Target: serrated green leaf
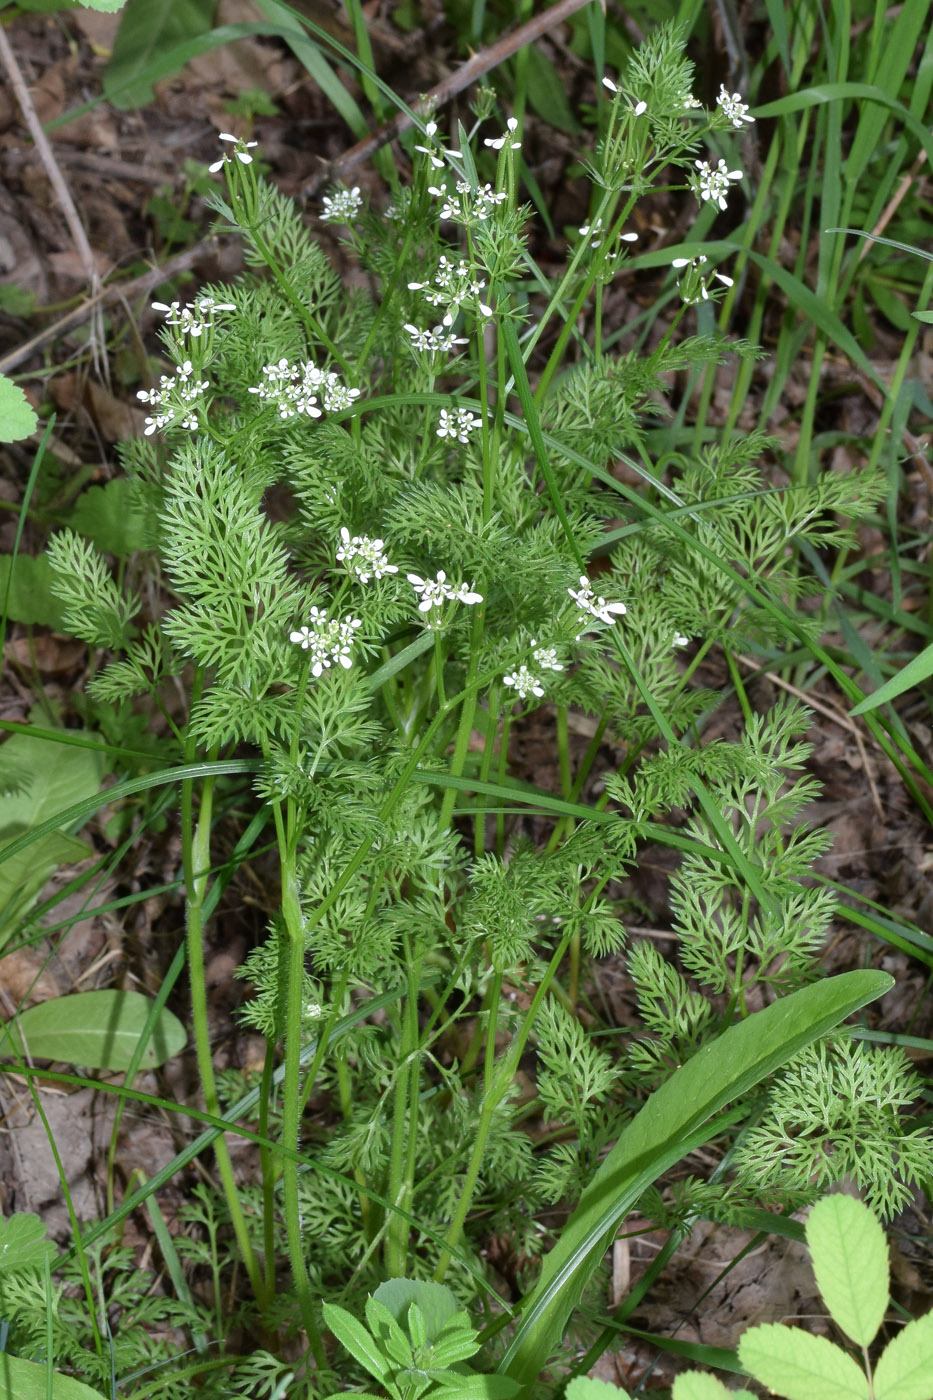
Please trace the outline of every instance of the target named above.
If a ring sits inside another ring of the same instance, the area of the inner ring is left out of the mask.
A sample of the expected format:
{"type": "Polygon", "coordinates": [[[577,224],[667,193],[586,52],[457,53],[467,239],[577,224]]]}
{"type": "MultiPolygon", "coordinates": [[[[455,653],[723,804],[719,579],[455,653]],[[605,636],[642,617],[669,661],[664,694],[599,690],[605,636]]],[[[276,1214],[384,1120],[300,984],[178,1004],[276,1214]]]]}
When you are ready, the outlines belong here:
{"type": "MultiPolygon", "coordinates": [[[[137,992],[106,989],[59,997],[29,1008],[5,1025],[0,1043],[0,1053],[11,1053],[94,1068],[118,1071],[128,1069],[136,1051],[152,1005],[151,999],[137,992]]],[[[166,1007],[159,1014],[139,1064],[140,1069],[155,1068],[182,1050],[187,1042],[187,1033],[179,1020],[166,1007]]]]}
{"type": "Polygon", "coordinates": [[[0,373],[0,442],[9,443],[27,438],[36,431],[37,418],[22,389],[5,376],[0,373]]]}
{"type": "Polygon", "coordinates": [[[149,70],[164,51],[204,34],[211,26],[215,0],[160,0],[156,5],[150,0],[129,0],[115,40],[111,58],[104,71],[103,82],[104,94],[113,105],[123,109],[144,106],[154,100],[153,80],[149,70]]]}
{"type": "Polygon", "coordinates": [[[387,1308],[392,1317],[399,1323],[407,1319],[410,1305],[415,1302],[421,1311],[425,1325],[428,1343],[433,1343],[445,1325],[459,1311],[459,1305],[453,1293],[445,1285],[435,1282],[397,1278],[388,1280],[380,1284],[373,1293],[373,1298],[387,1308]]]}
{"type": "Polygon", "coordinates": [[[862,1202],[846,1195],[836,1194],[825,1197],[814,1206],[806,1223],[806,1237],[820,1294],[837,1325],[859,1346],[870,1346],[883,1320],[889,1297],[888,1249],[883,1229],[871,1210],[862,1202]]]}
{"type": "Polygon", "coordinates": [[[20,553],[14,558],[10,555],[0,555],[0,614],[4,609],[5,600],[7,620],[28,625],[41,625],[63,630],[63,605],[52,593],[51,585],[54,576],[47,555],[32,556],[20,553]]]}
{"type": "Polygon", "coordinates": [[[544,1368],[550,1355],[560,1347],[566,1321],[578,1302],[584,1286],[600,1262],[618,1224],[652,1182],[716,1130],[707,1126],[714,1115],[866,1002],[881,996],[893,983],[887,974],[852,972],[808,986],[735,1024],[691,1059],[652,1095],[624,1131],[584,1192],[553,1250],[545,1257],[539,1282],[523,1304],[520,1320],[498,1369],[516,1377],[528,1392],[544,1368]]]}
{"type": "Polygon", "coordinates": [[[149,535],[145,519],[140,510],[131,482],[122,477],[113,479],[104,486],[92,486],[79,497],[66,522],[72,528],[89,539],[102,551],[122,558],[147,546],[149,535]]]}
{"type": "Polygon", "coordinates": [[[427,1347],[427,1334],[424,1316],[417,1304],[413,1301],[409,1306],[407,1318],[409,1335],[415,1348],[420,1349],[427,1347]]]}
{"type": "Polygon", "coordinates": [[[344,1309],[332,1304],[323,1303],[323,1315],[326,1326],[350,1354],[373,1376],[385,1386],[390,1380],[390,1370],[373,1337],[363,1324],[344,1309]]]}
{"type": "Polygon", "coordinates": [[[127,0],[78,0],[84,7],[107,13],[115,13],[121,9],[127,0]]]}
{"type": "Polygon", "coordinates": [[[779,1324],[766,1324],[748,1330],[739,1341],[738,1350],[741,1363],[752,1376],[771,1391],[787,1400],[868,1400],[869,1392],[867,1377],[851,1356],[826,1338],[779,1324]]]}
{"type": "Polygon", "coordinates": [[[672,1400],[746,1400],[754,1400],[747,1390],[731,1391],[716,1377],[710,1373],[693,1371],[679,1375],[675,1378],[672,1389],[672,1400]]]}
{"type": "Polygon", "coordinates": [[[11,1356],[0,1352],[0,1400],[48,1400],[49,1395],[55,1400],[103,1400],[101,1393],[79,1381],[56,1372],[49,1373],[48,1367],[11,1356]]]}
{"type": "Polygon", "coordinates": [[[620,1388],[600,1379],[583,1376],[578,1376],[569,1382],[565,1390],[566,1400],[629,1400],[628,1393],[620,1388]]]}
{"type": "Polygon", "coordinates": [[[51,1260],[56,1252],[55,1244],[46,1238],[46,1227],[38,1217],[30,1213],[16,1213],[0,1220],[0,1275],[9,1274],[28,1269],[41,1268],[47,1259],[51,1260]]]}
{"type": "Polygon", "coordinates": [[[876,1366],[874,1376],[874,1400],[933,1400],[933,1312],[909,1323],[886,1347],[876,1366]]]}

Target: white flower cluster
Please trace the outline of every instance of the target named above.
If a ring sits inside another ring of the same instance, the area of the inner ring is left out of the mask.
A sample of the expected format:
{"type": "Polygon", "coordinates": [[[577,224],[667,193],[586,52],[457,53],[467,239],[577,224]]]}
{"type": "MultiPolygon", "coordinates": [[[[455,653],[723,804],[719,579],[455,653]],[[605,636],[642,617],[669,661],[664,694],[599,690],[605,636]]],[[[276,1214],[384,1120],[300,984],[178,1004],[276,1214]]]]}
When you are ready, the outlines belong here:
{"type": "Polygon", "coordinates": [[[749,115],[748,105],[742,102],[740,94],[736,92],[730,95],[727,91],[724,84],[721,84],[720,92],[717,98],[717,104],[735,128],[740,129],[744,123],[754,123],[755,118],[749,115]]]}
{"type": "Polygon", "coordinates": [[[465,444],[469,442],[470,433],[481,427],[482,419],[467,409],[458,409],[453,412],[441,408],[439,418],[439,425],[436,431],[438,436],[456,439],[465,444]]]}
{"type": "MultiPolygon", "coordinates": [[[[681,272],[677,285],[685,305],[695,305],[708,300],[711,283],[710,279],[704,277],[703,270],[708,261],[705,255],[700,254],[692,258],[674,258],[671,266],[681,272]]],[[[734,285],[733,279],[719,272],[713,272],[712,276],[728,288],[734,285]]]]}
{"type": "Polygon", "coordinates": [[[498,151],[507,146],[513,150],[521,149],[521,141],[512,139],[518,127],[518,120],[511,116],[506,122],[506,131],[499,138],[488,138],[483,141],[485,146],[498,151]]]}
{"type": "Polygon", "coordinates": [[[691,178],[691,185],[697,198],[702,201],[713,201],[722,211],[727,208],[726,196],[730,190],[730,182],[742,179],[742,171],[729,171],[724,159],[720,159],[715,171],[708,162],[698,160],[694,162],[699,173],[691,178]]]}
{"type": "Polygon", "coordinates": [[[359,186],[351,188],[336,187],[330,195],[324,196],[322,200],[323,210],[320,216],[321,222],[347,224],[352,223],[362,207],[363,201],[359,186]]]}
{"type": "MultiPolygon", "coordinates": [[[[418,611],[429,614],[433,609],[440,609],[448,601],[460,602],[466,605],[474,605],[483,601],[483,596],[475,592],[464,582],[454,585],[448,582],[445,570],[439,570],[435,579],[425,579],[413,573],[407,573],[407,579],[419,596],[418,611]]],[[[427,622],[430,627],[439,626],[439,621],[428,617],[427,622]]]]}
{"type": "MultiPolygon", "coordinates": [[[[229,133],[219,133],[219,139],[223,142],[232,143],[235,147],[233,154],[244,166],[252,163],[253,158],[248,151],[259,144],[255,141],[245,141],[238,137],[229,133]]],[[[208,167],[210,173],[216,173],[232,158],[225,152],[222,157],[208,167]]]]}
{"type": "Polygon", "coordinates": [[[540,698],[544,695],[544,690],[538,677],[531,673],[523,663],[514,673],[503,675],[503,682],[506,686],[514,688],[519,699],[525,700],[530,694],[540,698]]]}
{"type": "Polygon", "coordinates": [[[352,666],[351,650],[356,630],[362,625],[361,620],[347,616],[342,620],[328,619],[326,612],[316,607],[311,607],[309,617],[310,624],[290,633],[290,641],[298,644],[305,650],[311,652],[311,675],[318,677],[335,662],[346,670],[352,666]]]}
{"type": "Polygon", "coordinates": [[[485,281],[476,279],[468,262],[462,259],[455,263],[442,254],[432,282],[409,282],[409,290],[422,291],[424,301],[432,307],[445,309],[441,324],[447,327],[452,326],[464,303],[469,303],[481,315],[486,317],[493,316],[492,308],[482,302],[480,298],[486,287],[485,281]]]}
{"type": "Polygon", "coordinates": [[[608,602],[604,597],[596,595],[587,576],[579,576],[580,588],[576,590],[568,588],[568,592],[576,605],[580,615],[581,630],[575,638],[579,641],[591,625],[587,619],[592,618],[607,624],[614,624],[617,615],[626,615],[627,609],[622,602],[608,602]]]}
{"type": "Polygon", "coordinates": [[[487,220],[497,205],[505,201],[508,196],[503,192],[497,192],[489,182],[481,186],[474,186],[469,181],[461,180],[456,183],[454,196],[445,185],[429,187],[429,193],[443,201],[439,214],[440,221],[449,221],[468,227],[487,220]]]}
{"type": "Polygon", "coordinates": [[[309,362],[292,363],[285,356],[275,364],[263,366],[263,373],[266,382],[259,386],[249,387],[248,392],[274,404],[284,421],[301,414],[314,418],[321,417],[322,410],[317,406],[319,394],[325,410],[332,412],[348,409],[360,393],[359,389],[345,387],[336,372],[321,370],[309,362]]]}
{"type": "Polygon", "coordinates": [[[557,661],[557,653],[555,647],[538,647],[536,640],[532,637],[531,642],[532,647],[536,648],[533,653],[533,658],[536,664],[543,669],[558,672],[565,669],[563,665],[557,661]]]}
{"type": "Polygon", "coordinates": [[[432,143],[430,146],[416,145],[413,149],[427,155],[434,169],[442,169],[445,163],[443,156],[447,154],[460,158],[462,154],[460,151],[452,149],[445,153],[443,146],[434,143],[434,139],[438,130],[437,123],[433,120],[429,120],[425,127],[425,134],[428,141],[432,143]]]}
{"type": "Polygon", "coordinates": [[[403,328],[411,335],[413,349],[432,353],[448,352],[458,345],[468,344],[467,338],[456,337],[454,333],[448,330],[442,325],[435,326],[432,330],[426,330],[420,329],[410,323],[406,323],[403,328]]]}
{"type": "Polygon", "coordinates": [[[205,296],[183,305],[177,301],[167,304],[159,302],[151,302],[152,309],[163,313],[166,325],[180,328],[181,335],[187,334],[194,338],[198,338],[212,326],[215,313],[225,311],[235,310],[234,304],[217,302],[213,297],[205,296]]]}
{"type": "Polygon", "coordinates": [[[371,576],[380,580],[384,575],[398,572],[398,567],[390,563],[384,552],[384,540],[361,536],[350,536],[348,528],[344,526],[340,529],[341,544],[336,553],[337,560],[345,564],[350,572],[355,573],[361,583],[368,583],[371,576]]]}
{"type": "Polygon", "coordinates": [[[199,428],[197,402],[209,387],[208,380],[198,380],[191,361],[187,360],[177,367],[174,376],[161,376],[158,388],[136,391],[138,399],[160,410],[152,416],[146,417],[144,432],[147,436],[172,424],[193,432],[199,428]]]}
{"type": "MultiPolygon", "coordinates": [[[[578,231],[582,238],[589,239],[592,247],[596,248],[601,245],[603,232],[603,222],[602,217],[598,217],[590,224],[581,226],[578,231]]],[[[635,232],[617,234],[619,243],[632,243],[638,240],[638,236],[635,232]]],[[[622,248],[615,248],[611,251],[613,256],[621,256],[622,248]]]]}

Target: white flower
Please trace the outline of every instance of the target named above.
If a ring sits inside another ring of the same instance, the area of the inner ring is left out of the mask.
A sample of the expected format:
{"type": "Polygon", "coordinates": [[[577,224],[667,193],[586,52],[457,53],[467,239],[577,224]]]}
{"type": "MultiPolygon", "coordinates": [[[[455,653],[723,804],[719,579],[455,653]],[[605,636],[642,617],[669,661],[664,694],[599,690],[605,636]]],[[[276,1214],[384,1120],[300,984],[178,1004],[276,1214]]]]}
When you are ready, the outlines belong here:
{"type": "Polygon", "coordinates": [[[591,247],[598,247],[601,241],[601,235],[603,227],[603,221],[601,217],[597,217],[592,224],[579,227],[579,233],[582,238],[591,238],[591,247]]]}
{"type": "MultiPolygon", "coordinates": [[[[676,258],[672,260],[672,267],[679,270],[685,270],[682,277],[678,279],[677,286],[686,305],[694,305],[709,300],[710,280],[704,280],[702,270],[708,261],[705,255],[699,254],[692,258],[676,258]]],[[[733,285],[733,279],[722,273],[714,272],[711,276],[729,288],[733,285]]]]}
{"type": "Polygon", "coordinates": [[[565,669],[563,665],[557,661],[557,655],[556,648],[538,647],[535,639],[531,638],[531,646],[536,648],[533,653],[533,658],[536,664],[543,669],[555,671],[561,671],[565,669]]]}
{"type": "Polygon", "coordinates": [[[323,210],[320,216],[322,222],[331,222],[345,224],[350,224],[362,208],[363,202],[359,187],[348,188],[336,187],[332,193],[322,198],[323,210]]]}
{"type": "Polygon", "coordinates": [[[357,388],[348,388],[341,383],[335,373],[331,372],[328,376],[324,391],[323,400],[324,408],[329,412],[343,411],[352,407],[354,399],[359,397],[361,391],[357,388]]]}
{"type": "Polygon", "coordinates": [[[384,540],[362,536],[350,536],[348,528],[343,526],[340,533],[342,543],[336,554],[337,560],[346,564],[364,585],[372,577],[379,579],[385,575],[398,572],[397,566],[390,563],[384,552],[384,540]]]}
{"type": "Polygon", "coordinates": [[[200,337],[206,329],[212,325],[214,313],[219,311],[236,310],[232,303],[220,303],[209,297],[200,297],[193,303],[189,302],[183,306],[177,301],[167,304],[159,302],[151,302],[152,309],[163,313],[166,325],[179,327],[182,334],[188,334],[195,338],[200,337]]]}
{"type": "Polygon", "coordinates": [[[602,79],[602,85],[614,94],[618,93],[619,89],[615,82],[605,75],[602,79]]]}
{"type": "Polygon", "coordinates": [[[440,409],[439,427],[435,430],[438,436],[456,439],[465,444],[469,441],[470,433],[481,426],[481,419],[470,411],[465,409],[457,409],[454,413],[444,409],[440,409]]]}
{"type": "Polygon", "coordinates": [[[725,210],[727,206],[725,195],[729,192],[730,182],[742,179],[742,171],[728,171],[725,160],[720,159],[717,167],[714,171],[708,162],[698,160],[694,161],[699,173],[691,181],[695,196],[702,201],[711,201],[717,204],[721,210],[725,210]]]}
{"type": "Polygon", "coordinates": [[[754,123],[755,118],[747,114],[749,110],[748,105],[742,102],[740,94],[736,92],[730,95],[727,91],[724,84],[721,84],[720,92],[717,98],[717,104],[735,128],[740,129],[744,123],[754,123]]]}
{"type": "Polygon", "coordinates": [[[404,328],[412,338],[412,349],[425,351],[429,353],[449,351],[457,345],[468,344],[467,338],[458,338],[452,332],[448,333],[443,325],[436,326],[431,330],[421,330],[409,323],[405,323],[404,328]]]}
{"type": "Polygon", "coordinates": [[[501,137],[484,140],[484,145],[495,150],[502,150],[507,143],[512,150],[519,150],[522,142],[510,139],[518,127],[518,120],[511,116],[507,122],[507,130],[501,137]]]}
{"type": "Polygon", "coordinates": [[[475,311],[484,316],[492,316],[492,309],[481,301],[480,297],[486,286],[485,281],[475,277],[473,270],[467,260],[461,259],[455,264],[442,254],[432,282],[408,282],[409,290],[422,291],[424,300],[433,308],[445,307],[441,325],[448,328],[452,326],[464,303],[469,303],[475,311]]]}
{"type": "Polygon", "coordinates": [[[311,674],[318,678],[335,660],[343,669],[349,669],[352,664],[350,653],[356,630],[362,625],[362,621],[348,616],[342,620],[328,619],[326,612],[314,606],[310,610],[310,624],[290,633],[289,639],[311,653],[311,674]]]}
{"type": "MultiPolygon", "coordinates": [[[[616,615],[626,615],[627,609],[622,602],[607,602],[604,597],[596,595],[587,576],[580,576],[580,587],[577,591],[568,587],[568,593],[574,601],[581,615],[581,619],[590,616],[606,624],[614,624],[616,615]]],[[[584,627],[575,639],[579,641],[587,627],[584,627]]]]}
{"type": "Polygon", "coordinates": [[[685,634],[675,631],[672,640],[671,645],[676,648],[688,645],[689,639],[685,634]]]}
{"type": "Polygon", "coordinates": [[[678,99],[681,103],[684,110],[688,110],[701,108],[702,103],[691,94],[688,89],[683,89],[678,94],[678,99]]]}
{"type": "MultiPolygon", "coordinates": [[[[219,133],[219,139],[224,142],[231,143],[236,147],[233,154],[242,164],[247,165],[252,163],[253,157],[248,153],[250,149],[254,148],[259,144],[255,141],[247,142],[236,136],[229,133],[219,133]]],[[[217,173],[230,158],[225,152],[222,157],[208,167],[210,173],[217,173]]]]}
{"type": "Polygon", "coordinates": [[[446,572],[442,570],[437,572],[436,580],[424,579],[413,573],[408,573],[406,577],[420,597],[418,604],[419,611],[427,612],[434,607],[441,607],[451,594],[446,581],[446,572]]]}
{"type": "Polygon", "coordinates": [[[540,698],[545,694],[538,678],[528,671],[526,665],[521,665],[515,673],[503,675],[503,683],[507,686],[515,688],[518,696],[521,700],[526,699],[530,693],[540,698]]]}
{"type": "Polygon", "coordinates": [[[281,419],[288,420],[302,414],[312,418],[322,417],[322,410],[317,406],[319,393],[323,392],[324,408],[330,411],[340,411],[351,407],[354,400],[361,391],[344,386],[335,372],[322,370],[310,362],[301,361],[293,364],[283,356],[278,362],[262,367],[266,382],[258,386],[249,386],[248,392],[272,404],[277,408],[281,419]]]}
{"type": "MultiPolygon", "coordinates": [[[[428,613],[434,608],[441,608],[445,601],[457,601],[470,606],[483,601],[483,595],[475,593],[464,581],[454,586],[447,582],[446,571],[439,570],[434,580],[423,578],[413,573],[408,573],[407,578],[420,598],[418,605],[419,611],[428,613]]],[[[438,625],[429,619],[429,626],[438,625]]]]}

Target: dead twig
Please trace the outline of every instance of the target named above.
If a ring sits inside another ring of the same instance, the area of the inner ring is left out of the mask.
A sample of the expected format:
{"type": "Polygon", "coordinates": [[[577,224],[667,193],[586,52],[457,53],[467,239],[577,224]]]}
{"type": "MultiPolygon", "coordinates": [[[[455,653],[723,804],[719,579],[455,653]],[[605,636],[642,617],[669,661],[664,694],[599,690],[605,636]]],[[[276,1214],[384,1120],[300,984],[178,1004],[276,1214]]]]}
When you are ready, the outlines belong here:
{"type": "Polygon", "coordinates": [[[51,185],[64,215],[92,293],[91,311],[92,329],[90,343],[96,371],[105,382],[109,382],[109,370],[103,350],[105,341],[100,306],[95,304],[101,285],[99,270],[78,212],[37,113],[26,83],[2,25],[0,25],[0,56],[17,99],[24,121],[39,154],[51,185]]]}
{"type": "Polygon", "coordinates": [[[63,317],[41,330],[29,340],[0,358],[0,373],[9,373],[42,347],[81,324],[97,311],[122,300],[146,294],[183,271],[187,270],[203,256],[212,239],[205,239],[171,258],[165,264],[153,268],[128,281],[115,283],[102,289],[92,298],[82,303],[63,317]]]}
{"type": "MultiPolygon", "coordinates": [[[[534,42],[583,7],[590,0],[559,0],[556,4],[488,47],[481,50],[459,69],[449,75],[413,105],[414,114],[420,115],[444,106],[448,101],[506,60],[520,49],[534,42]]],[[[414,120],[408,112],[400,112],[369,136],[352,147],[335,160],[326,164],[306,182],[301,191],[302,196],[313,195],[322,183],[344,175],[371,157],[383,146],[414,125],[414,120]]]]}

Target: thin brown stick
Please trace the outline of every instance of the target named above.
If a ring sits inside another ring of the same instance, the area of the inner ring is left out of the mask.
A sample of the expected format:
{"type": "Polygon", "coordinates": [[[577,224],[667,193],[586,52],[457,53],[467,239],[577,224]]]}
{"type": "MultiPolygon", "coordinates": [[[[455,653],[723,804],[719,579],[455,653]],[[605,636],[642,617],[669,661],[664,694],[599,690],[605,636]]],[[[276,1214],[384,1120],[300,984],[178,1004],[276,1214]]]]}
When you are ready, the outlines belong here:
{"type": "Polygon", "coordinates": [[[42,329],[28,341],[10,351],[0,359],[0,373],[8,373],[48,343],[83,323],[96,310],[138,295],[144,295],[181,272],[188,270],[205,252],[211,240],[206,239],[171,258],[163,265],[155,267],[126,282],[116,282],[98,292],[94,298],[85,301],[63,317],[42,329]]]}
{"type": "MultiPolygon", "coordinates": [[[[34,142],[53,190],[62,210],[92,293],[92,300],[98,296],[100,289],[100,274],[84,228],[68,187],[37,113],[26,83],[2,25],[0,25],[0,59],[5,67],[27,128],[34,142]]],[[[102,351],[103,341],[103,329],[98,307],[96,312],[92,310],[92,333],[90,342],[97,372],[104,378],[108,378],[108,367],[102,351]]]]}
{"type": "MultiPolygon", "coordinates": [[[[585,6],[591,0],[559,0],[556,4],[488,47],[481,50],[459,69],[449,75],[412,105],[412,110],[418,115],[437,109],[524,47],[532,43],[585,6]]],[[[369,136],[356,144],[335,160],[326,164],[304,184],[301,193],[306,196],[314,194],[322,183],[347,173],[376,153],[380,148],[415,124],[408,112],[400,112],[369,136]]]]}

